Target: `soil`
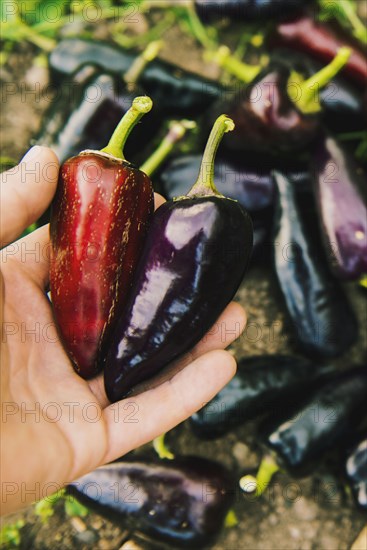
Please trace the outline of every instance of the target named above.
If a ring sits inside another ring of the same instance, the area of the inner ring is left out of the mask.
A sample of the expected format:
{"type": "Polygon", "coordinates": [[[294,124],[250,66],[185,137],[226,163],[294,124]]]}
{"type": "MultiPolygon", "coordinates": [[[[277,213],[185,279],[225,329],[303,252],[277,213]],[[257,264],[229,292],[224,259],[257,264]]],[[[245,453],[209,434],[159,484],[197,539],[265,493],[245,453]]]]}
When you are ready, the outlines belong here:
{"type": "MultiPolygon", "coordinates": [[[[349,549],[366,522],[366,516],[357,510],[341,479],[334,474],[332,456],[329,462],[319,464],[311,477],[296,480],[285,474],[279,474],[271,490],[266,491],[264,497],[256,501],[238,491],[234,508],[239,523],[234,527],[224,529],[213,548],[217,550],[339,550],[349,549]]],[[[40,90],[47,90],[48,78],[47,70],[33,65],[35,50],[26,46],[19,46],[0,73],[4,94],[1,123],[2,155],[18,159],[25,153],[38,130],[42,117],[52,98],[52,93],[35,95],[31,93],[36,82],[40,82],[40,90]]],[[[71,518],[66,516],[61,501],[55,505],[55,514],[44,523],[36,516],[32,507],[5,520],[8,524],[21,517],[26,523],[21,530],[21,549],[84,550],[88,549],[111,550],[140,548],[146,550],[159,547],[126,530],[123,525],[117,526],[91,512],[84,518],[71,518]]],[[[265,260],[259,263],[254,262],[236,298],[245,306],[248,314],[248,327],[231,349],[236,356],[294,352],[295,350],[275,281],[269,262],[265,260]]],[[[202,442],[193,436],[185,422],[167,435],[169,447],[177,454],[193,454],[216,459],[226,465],[240,477],[247,471],[255,469],[261,460],[262,450],[256,439],[256,423],[248,423],[216,441],[202,442]]],[[[160,57],[214,79],[218,76],[218,69],[201,60],[200,51],[194,41],[175,26],[165,34],[166,45],[160,57]]],[[[336,362],[342,367],[366,360],[366,334],[361,327],[360,341],[345,355],[336,362]]],[[[362,290],[349,283],[346,289],[358,315],[362,327],[366,327],[367,309],[362,290]]],[[[105,29],[99,31],[99,37],[104,38],[105,29]]]]}

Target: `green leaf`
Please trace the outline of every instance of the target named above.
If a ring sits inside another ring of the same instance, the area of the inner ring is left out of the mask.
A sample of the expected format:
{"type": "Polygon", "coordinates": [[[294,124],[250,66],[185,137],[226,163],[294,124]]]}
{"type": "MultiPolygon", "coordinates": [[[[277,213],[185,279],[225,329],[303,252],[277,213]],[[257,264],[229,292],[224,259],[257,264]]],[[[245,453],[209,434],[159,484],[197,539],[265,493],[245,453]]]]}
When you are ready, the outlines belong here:
{"type": "Polygon", "coordinates": [[[225,518],[224,524],[225,528],[232,528],[238,525],[238,519],[234,511],[235,510],[230,509],[225,518]]]}
{"type": "Polygon", "coordinates": [[[74,498],[66,498],[65,503],[65,513],[70,517],[85,517],[87,516],[89,512],[88,508],[83,505],[80,503],[74,498]]]}
{"type": "Polygon", "coordinates": [[[44,500],[39,501],[35,506],[35,515],[41,518],[42,523],[47,523],[49,518],[54,514],[53,504],[48,501],[44,499],[44,500]]]}
{"type": "Polygon", "coordinates": [[[21,538],[20,530],[25,524],[24,520],[20,519],[18,521],[12,524],[3,526],[0,532],[0,548],[8,548],[20,546],[21,538]]]}
{"type": "MultiPolygon", "coordinates": [[[[58,501],[64,497],[65,491],[63,488],[62,490],[58,491],[52,495],[49,496],[36,503],[34,509],[36,516],[40,517],[43,523],[47,523],[49,518],[49,517],[53,516],[54,512],[54,504],[58,501]]],[[[38,227],[34,223],[31,227],[26,230],[26,234],[27,234],[34,230],[33,227],[34,226],[38,227]]]]}

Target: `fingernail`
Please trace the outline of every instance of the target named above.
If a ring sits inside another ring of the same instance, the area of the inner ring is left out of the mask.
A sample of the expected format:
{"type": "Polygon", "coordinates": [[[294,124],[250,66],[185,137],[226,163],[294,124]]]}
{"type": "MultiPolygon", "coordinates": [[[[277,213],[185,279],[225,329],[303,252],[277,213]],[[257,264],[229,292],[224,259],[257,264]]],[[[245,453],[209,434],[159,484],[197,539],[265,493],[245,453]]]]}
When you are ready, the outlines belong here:
{"type": "Polygon", "coordinates": [[[34,161],[40,154],[42,150],[42,147],[37,145],[30,149],[22,159],[21,162],[27,162],[34,161]]]}

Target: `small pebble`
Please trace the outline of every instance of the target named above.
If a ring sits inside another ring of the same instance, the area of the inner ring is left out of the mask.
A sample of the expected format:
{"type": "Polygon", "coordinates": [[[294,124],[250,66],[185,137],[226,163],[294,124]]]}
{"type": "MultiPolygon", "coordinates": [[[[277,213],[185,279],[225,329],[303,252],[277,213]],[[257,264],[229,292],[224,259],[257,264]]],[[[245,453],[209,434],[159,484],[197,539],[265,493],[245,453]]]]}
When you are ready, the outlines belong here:
{"type": "Polygon", "coordinates": [[[236,442],[232,449],[232,453],[237,462],[240,467],[252,468],[258,466],[258,461],[257,457],[251,450],[247,445],[241,442],[236,442]]]}
{"type": "Polygon", "coordinates": [[[80,517],[72,517],[70,521],[71,524],[75,530],[79,533],[85,532],[87,528],[85,524],[80,517]]]}
{"type": "Polygon", "coordinates": [[[95,532],[91,530],[87,530],[85,531],[77,534],[75,538],[81,543],[88,545],[94,545],[97,539],[97,536],[95,532]]]}
{"type": "Polygon", "coordinates": [[[143,550],[141,546],[138,545],[138,544],[131,540],[130,540],[126,542],[118,549],[121,550],[143,550]]]}
{"type": "Polygon", "coordinates": [[[111,550],[111,546],[112,546],[111,542],[105,539],[103,539],[99,541],[98,545],[98,549],[101,550],[111,550]]]}
{"type": "Polygon", "coordinates": [[[301,497],[295,502],[293,506],[293,510],[297,518],[298,518],[304,521],[310,521],[316,518],[318,513],[318,509],[316,505],[312,502],[303,497],[301,497]]]}
{"type": "Polygon", "coordinates": [[[277,518],[276,514],[270,514],[268,517],[268,521],[271,526],[274,526],[278,524],[279,523],[278,516],[277,518]]]}
{"type": "Polygon", "coordinates": [[[289,526],[288,530],[292,538],[298,540],[300,538],[301,534],[300,530],[296,527],[292,526],[289,526]]]}
{"type": "Polygon", "coordinates": [[[98,530],[102,528],[103,526],[103,522],[100,518],[96,519],[91,522],[91,526],[93,529],[98,530]]]}

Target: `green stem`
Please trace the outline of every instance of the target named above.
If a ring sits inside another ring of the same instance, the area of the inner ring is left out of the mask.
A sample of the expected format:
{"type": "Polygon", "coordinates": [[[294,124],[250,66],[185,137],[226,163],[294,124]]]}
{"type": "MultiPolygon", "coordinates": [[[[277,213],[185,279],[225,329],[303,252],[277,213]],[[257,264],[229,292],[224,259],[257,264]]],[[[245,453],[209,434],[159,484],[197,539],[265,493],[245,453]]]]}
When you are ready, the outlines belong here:
{"type": "Polygon", "coordinates": [[[363,23],[359,18],[356,12],[353,4],[348,0],[343,0],[338,4],[338,8],[342,10],[342,15],[348,20],[352,27],[354,31],[355,36],[363,40],[365,44],[367,40],[367,31],[366,27],[363,23]]]}
{"type": "Polygon", "coordinates": [[[163,46],[164,42],[159,40],[150,43],[141,55],[136,58],[124,76],[124,80],[126,84],[130,87],[134,87],[147,65],[156,58],[163,46]]]}
{"type": "Polygon", "coordinates": [[[166,434],[164,433],[153,440],[153,446],[160,459],[167,459],[171,460],[174,459],[174,454],[170,452],[165,443],[165,436],[166,434]]]}
{"type": "Polygon", "coordinates": [[[273,477],[280,469],[279,465],[275,461],[273,457],[269,455],[264,458],[261,463],[257,474],[256,478],[252,476],[245,476],[241,478],[239,484],[243,491],[248,492],[256,492],[256,496],[261,496],[264,492],[270,483],[273,477]]]}
{"type": "Polygon", "coordinates": [[[343,26],[346,26],[346,21],[351,26],[353,34],[360,41],[365,44],[367,43],[367,31],[366,27],[357,14],[354,4],[349,0],[339,0],[336,5],[335,0],[320,0],[321,9],[325,11],[327,16],[336,17],[343,26]]]}
{"type": "Polygon", "coordinates": [[[189,2],[191,3],[187,7],[187,11],[191,26],[195,37],[202,46],[207,50],[211,50],[216,46],[209,38],[207,33],[196,12],[195,7],[193,2],[189,2]]]}
{"type": "Polygon", "coordinates": [[[198,177],[195,183],[185,197],[198,196],[204,196],[211,195],[222,196],[216,188],[214,181],[214,166],[216,154],[220,143],[225,133],[233,130],[235,126],[233,120],[225,115],[221,115],[217,119],[212,129],[204,152],[198,177]]]}
{"type": "Polygon", "coordinates": [[[350,58],[351,52],[350,48],[341,47],[334,59],[326,66],[306,80],[303,80],[301,76],[294,72],[292,72],[287,85],[288,96],[296,103],[299,110],[304,113],[310,113],[319,112],[321,108],[318,95],[318,91],[326,86],[340,71],[346,64],[350,58]],[[295,85],[296,89],[292,89],[295,85]]]}
{"type": "Polygon", "coordinates": [[[150,177],[157,170],[172,151],[176,143],[178,143],[185,135],[188,129],[192,129],[196,127],[196,122],[183,120],[179,122],[175,121],[171,122],[169,126],[169,131],[159,146],[155,151],[145,162],[139,169],[144,172],[150,177]]]}
{"type": "Polygon", "coordinates": [[[256,65],[252,66],[244,63],[232,56],[230,49],[226,46],[221,46],[215,53],[206,55],[206,58],[214,62],[221,67],[233,75],[240,80],[245,83],[250,83],[257,76],[260,71],[262,67],[260,65],[256,65]]]}
{"type": "Polygon", "coordinates": [[[143,116],[152,109],[153,103],[149,97],[145,96],[141,96],[134,99],[132,106],[125,114],[115,130],[107,146],[101,150],[103,152],[125,161],[124,153],[123,151],[127,139],[133,129],[143,116]]]}

